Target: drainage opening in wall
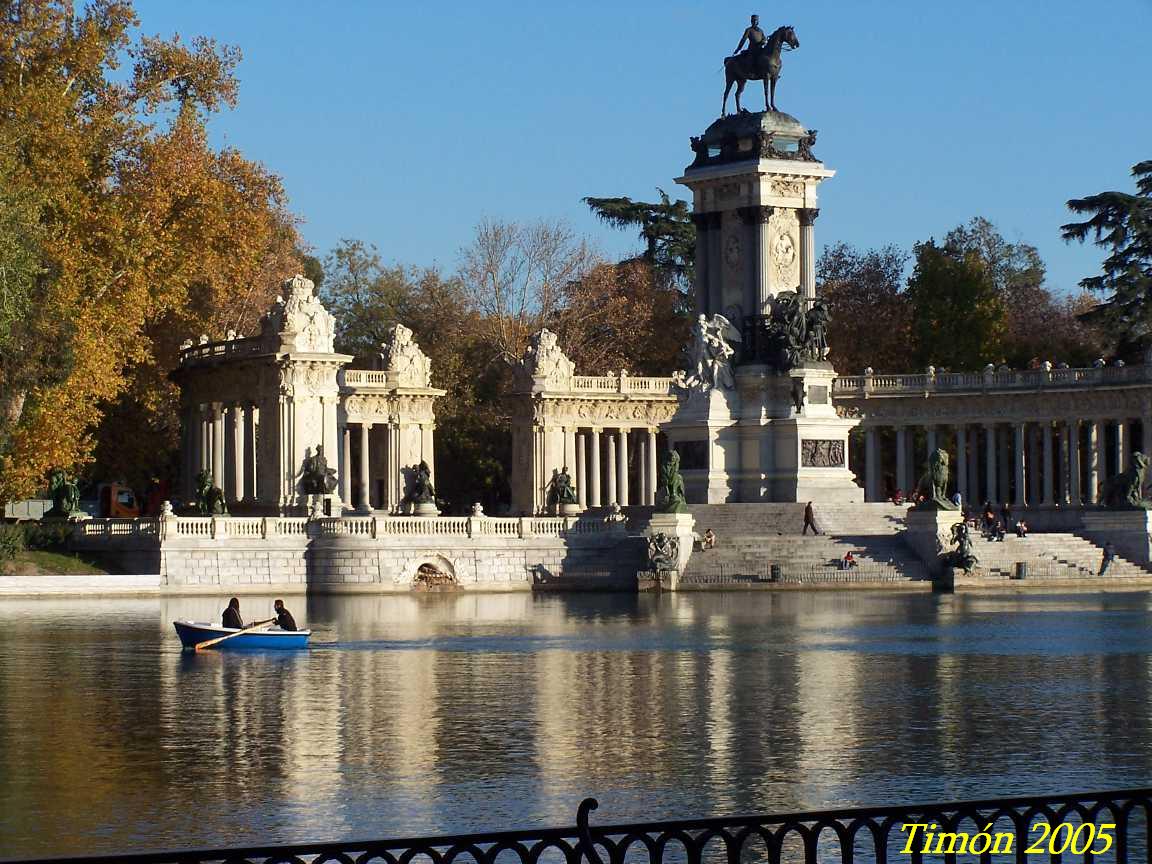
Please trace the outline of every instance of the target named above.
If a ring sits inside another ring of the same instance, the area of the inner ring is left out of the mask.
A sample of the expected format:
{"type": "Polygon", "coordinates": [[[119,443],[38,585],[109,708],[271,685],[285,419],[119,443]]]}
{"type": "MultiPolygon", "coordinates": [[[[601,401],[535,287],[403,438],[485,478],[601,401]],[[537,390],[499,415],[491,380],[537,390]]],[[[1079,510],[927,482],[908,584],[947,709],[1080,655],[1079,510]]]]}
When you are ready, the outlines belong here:
{"type": "Polygon", "coordinates": [[[413,590],[420,591],[445,591],[460,590],[452,564],[438,555],[435,559],[425,561],[417,567],[412,583],[413,590]]]}

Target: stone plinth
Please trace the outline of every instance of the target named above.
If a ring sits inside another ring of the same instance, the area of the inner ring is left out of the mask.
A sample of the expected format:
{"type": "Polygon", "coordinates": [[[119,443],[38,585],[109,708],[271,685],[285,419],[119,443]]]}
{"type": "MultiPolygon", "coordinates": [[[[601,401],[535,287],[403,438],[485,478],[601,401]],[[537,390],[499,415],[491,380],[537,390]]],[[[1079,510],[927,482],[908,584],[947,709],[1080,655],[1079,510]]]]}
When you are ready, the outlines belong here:
{"type": "Polygon", "coordinates": [[[689,513],[670,514],[666,513],[653,513],[645,534],[649,538],[662,533],[677,540],[678,548],[678,556],[675,568],[644,571],[637,576],[641,581],[653,579],[658,582],[662,590],[677,590],[680,575],[684,570],[693,551],[695,518],[689,513]]]}
{"type": "Polygon", "coordinates": [[[430,518],[439,516],[440,512],[434,502],[430,501],[419,502],[414,505],[412,515],[416,517],[425,518],[430,518]]]}
{"type": "Polygon", "coordinates": [[[577,516],[584,512],[584,507],[577,503],[568,503],[558,505],[559,515],[567,517],[572,517],[577,516]]]}
{"type": "Polygon", "coordinates": [[[933,580],[940,580],[944,572],[940,562],[940,554],[951,549],[950,541],[952,527],[961,522],[962,517],[958,510],[928,509],[913,507],[908,510],[905,520],[906,529],[904,537],[906,543],[924,563],[933,580]]]}
{"type": "Polygon", "coordinates": [[[740,460],[740,441],[735,427],[739,410],[740,399],[736,391],[712,388],[704,391],[691,390],[686,393],[672,419],[661,426],[672,448],[679,452],[686,499],[691,503],[723,503],[736,500],[736,489],[732,476],[740,460]]]}
{"type": "Polygon", "coordinates": [[[1093,542],[1099,545],[1110,542],[1114,545],[1117,555],[1138,564],[1145,565],[1152,563],[1152,542],[1149,537],[1152,532],[1152,511],[1139,509],[1125,510],[1100,509],[1083,511],[1083,534],[1093,542]]]}

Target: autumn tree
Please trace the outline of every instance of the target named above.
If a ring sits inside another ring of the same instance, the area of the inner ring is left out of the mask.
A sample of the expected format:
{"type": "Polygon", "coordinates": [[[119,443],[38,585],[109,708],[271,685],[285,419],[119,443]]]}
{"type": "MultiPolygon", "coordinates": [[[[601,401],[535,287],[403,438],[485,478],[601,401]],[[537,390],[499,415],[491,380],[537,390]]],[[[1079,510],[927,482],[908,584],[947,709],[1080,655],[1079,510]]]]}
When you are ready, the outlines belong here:
{"type": "Polygon", "coordinates": [[[910,305],[914,348],[909,357],[919,370],[930,364],[952,370],[976,369],[1000,356],[1005,325],[1005,305],[995,286],[989,265],[976,250],[964,251],[939,245],[933,240],[914,245],[914,269],[908,283],[907,293],[910,305]]]}
{"type": "Polygon", "coordinates": [[[832,313],[828,337],[832,362],[837,369],[847,374],[859,374],[866,368],[888,373],[908,371],[911,340],[911,306],[904,292],[904,271],[909,255],[904,251],[892,245],[862,252],[841,242],[827,248],[817,261],[817,291],[830,305],[832,313]]]}
{"type": "Polygon", "coordinates": [[[235,104],[238,51],[202,37],[188,42],[133,36],[137,18],[127,0],[95,0],[79,12],[62,0],[0,4],[0,139],[9,145],[12,161],[4,167],[7,194],[36,208],[32,241],[38,274],[33,303],[19,316],[22,345],[51,347],[52,359],[23,358],[0,369],[0,401],[5,409],[7,450],[0,465],[0,498],[29,495],[49,467],[83,465],[100,455],[100,473],[161,470],[176,440],[173,387],[165,380],[181,340],[202,332],[219,337],[226,329],[251,330],[279,280],[296,268],[296,233],[279,180],[232,149],[214,150],[207,142],[205,122],[215,110],[235,104]]]}
{"type": "Polygon", "coordinates": [[[1090,240],[1110,252],[1102,265],[1103,273],[1083,279],[1080,284],[1084,289],[1104,295],[1104,301],[1085,315],[1087,319],[1106,328],[1117,337],[1121,354],[1133,360],[1152,344],[1152,161],[1143,161],[1132,167],[1132,175],[1136,182],[1136,194],[1110,191],[1066,202],[1069,209],[1078,214],[1091,214],[1088,219],[1063,225],[1061,229],[1064,240],[1084,242],[1090,240]]]}

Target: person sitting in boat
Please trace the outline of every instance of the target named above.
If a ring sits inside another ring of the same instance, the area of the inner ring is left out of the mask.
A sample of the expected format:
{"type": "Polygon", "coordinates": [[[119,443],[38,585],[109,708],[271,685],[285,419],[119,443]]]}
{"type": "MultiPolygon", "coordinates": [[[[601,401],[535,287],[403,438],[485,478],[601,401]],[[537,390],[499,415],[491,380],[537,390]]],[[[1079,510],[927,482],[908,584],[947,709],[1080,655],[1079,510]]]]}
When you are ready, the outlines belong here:
{"type": "Polygon", "coordinates": [[[243,629],[244,625],[239,609],[239,599],[233,596],[229,601],[228,606],[224,611],[222,617],[222,625],[224,628],[243,629]]]}
{"type": "Polygon", "coordinates": [[[292,615],[286,608],[281,599],[276,599],[274,603],[274,609],[276,616],[275,620],[277,625],[281,630],[288,631],[297,631],[298,628],[292,615]]]}

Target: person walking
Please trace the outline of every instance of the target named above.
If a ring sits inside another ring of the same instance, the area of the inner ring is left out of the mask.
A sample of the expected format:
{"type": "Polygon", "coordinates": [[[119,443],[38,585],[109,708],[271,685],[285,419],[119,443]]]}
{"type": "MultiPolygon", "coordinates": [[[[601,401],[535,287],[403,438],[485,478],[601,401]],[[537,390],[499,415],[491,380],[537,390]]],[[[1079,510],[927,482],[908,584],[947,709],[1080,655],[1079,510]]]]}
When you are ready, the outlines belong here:
{"type": "Polygon", "coordinates": [[[1116,554],[1114,545],[1109,541],[1104,544],[1102,558],[1098,574],[1098,577],[1103,577],[1106,573],[1115,557],[1116,554]]]}
{"type": "Polygon", "coordinates": [[[802,535],[806,535],[810,526],[815,536],[820,534],[815,522],[814,515],[813,504],[810,500],[805,506],[804,515],[804,522],[802,531],[802,535]]]}

